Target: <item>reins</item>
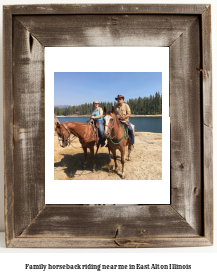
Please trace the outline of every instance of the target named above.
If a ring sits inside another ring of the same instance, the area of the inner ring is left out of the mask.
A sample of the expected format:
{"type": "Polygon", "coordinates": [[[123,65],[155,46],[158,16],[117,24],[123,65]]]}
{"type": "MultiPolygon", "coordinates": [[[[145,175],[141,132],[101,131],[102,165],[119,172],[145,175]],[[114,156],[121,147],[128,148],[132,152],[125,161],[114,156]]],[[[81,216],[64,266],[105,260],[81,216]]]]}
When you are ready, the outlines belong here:
{"type": "MultiPolygon", "coordinates": [[[[73,132],[69,131],[69,130],[65,124],[63,122],[62,124],[66,130],[68,132],[69,136],[67,140],[67,142],[68,140],[70,145],[72,140],[73,142],[75,139],[75,137],[79,137],[77,133],[73,130],[73,132]],[[71,139],[70,140],[70,135],[72,134],[75,136],[71,139]]],[[[86,130],[84,129],[81,134],[86,130]]],[[[64,139],[65,141],[65,137],[63,133],[64,139]]],[[[62,139],[59,139],[59,141],[62,141],[62,139]]]]}
{"type": "MultiPolygon", "coordinates": [[[[88,140],[89,140],[94,137],[94,140],[95,138],[94,134],[95,135],[94,129],[93,131],[93,135],[91,137],[89,136],[90,132],[90,126],[93,125],[89,122],[82,132],[79,134],[73,130],[71,131],[69,131],[69,130],[65,124],[64,123],[62,124],[68,133],[69,134],[69,138],[68,140],[70,145],[71,143],[71,142],[75,140],[75,137],[77,137],[80,139],[78,140],[84,141],[84,144],[82,144],[83,148],[87,142],[88,144],[88,140]],[[83,139],[81,138],[80,138],[83,133],[87,130],[88,126],[89,126],[87,137],[83,139]],[[71,139],[70,140],[70,135],[72,134],[75,136],[71,139]]],[[[64,139],[65,141],[65,136],[64,139]]],[[[58,139],[61,140],[63,139],[58,139]]],[[[63,135],[64,137],[64,134],[63,135]]]]}
{"type": "Polygon", "coordinates": [[[120,140],[119,142],[115,142],[111,139],[114,139],[110,137],[109,139],[110,139],[113,144],[117,145],[121,143],[124,139],[128,139],[128,129],[126,132],[124,125],[122,125],[124,133],[124,135],[120,140]]]}
{"type": "Polygon", "coordinates": [[[117,132],[116,133],[112,138],[110,134],[110,139],[114,139],[114,137],[118,134],[120,127],[121,123],[120,125],[120,122],[117,121],[117,117],[115,114],[115,121],[113,125],[114,126],[104,125],[107,126],[110,130],[111,128],[111,133],[113,128],[114,128],[115,124],[115,122],[117,122],[119,127],[117,132]]]}
{"type": "MultiPolygon", "coordinates": [[[[125,130],[125,129],[124,125],[121,124],[117,117],[117,115],[115,115],[115,120],[117,123],[119,127],[118,126],[118,131],[116,133],[113,137],[111,137],[111,133],[110,134],[109,138],[113,144],[117,145],[121,143],[124,139],[128,139],[128,129],[125,130]],[[115,142],[111,139],[114,139],[116,135],[117,135],[119,131],[121,126],[122,126],[124,132],[124,136],[121,138],[119,142],[115,142]]],[[[113,126],[104,125],[110,128],[112,133],[112,129],[114,128],[115,124],[114,122],[113,126]]]]}

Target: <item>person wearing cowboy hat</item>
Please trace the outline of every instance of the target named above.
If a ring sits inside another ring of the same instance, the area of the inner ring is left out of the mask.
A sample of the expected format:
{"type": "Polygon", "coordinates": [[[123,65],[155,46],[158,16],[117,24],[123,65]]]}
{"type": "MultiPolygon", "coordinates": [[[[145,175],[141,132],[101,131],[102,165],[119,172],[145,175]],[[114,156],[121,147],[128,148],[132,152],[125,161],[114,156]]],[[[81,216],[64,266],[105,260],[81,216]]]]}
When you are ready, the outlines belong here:
{"type": "Polygon", "coordinates": [[[123,102],[124,100],[124,96],[120,95],[118,95],[115,99],[118,103],[114,108],[115,113],[120,120],[127,122],[127,123],[129,126],[129,134],[131,138],[132,144],[134,144],[134,135],[132,127],[129,121],[129,118],[131,114],[131,111],[129,105],[123,102]]]}

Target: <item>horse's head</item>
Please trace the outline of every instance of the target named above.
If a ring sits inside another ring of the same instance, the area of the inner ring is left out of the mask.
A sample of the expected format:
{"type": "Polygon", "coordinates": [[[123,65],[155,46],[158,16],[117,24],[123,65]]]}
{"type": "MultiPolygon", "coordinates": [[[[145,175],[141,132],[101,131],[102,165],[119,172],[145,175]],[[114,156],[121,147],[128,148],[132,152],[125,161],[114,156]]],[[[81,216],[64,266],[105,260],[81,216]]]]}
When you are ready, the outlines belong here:
{"type": "Polygon", "coordinates": [[[59,122],[54,123],[56,124],[56,128],[55,129],[58,135],[59,142],[61,147],[65,147],[69,145],[70,143],[70,133],[67,129],[67,128],[64,124],[60,124],[59,122]]]}
{"type": "Polygon", "coordinates": [[[111,134],[113,127],[114,129],[115,123],[117,123],[118,119],[115,113],[114,112],[114,108],[112,105],[112,109],[111,111],[107,111],[106,107],[104,107],[105,116],[104,119],[104,135],[107,139],[108,138],[112,135],[111,134]]]}

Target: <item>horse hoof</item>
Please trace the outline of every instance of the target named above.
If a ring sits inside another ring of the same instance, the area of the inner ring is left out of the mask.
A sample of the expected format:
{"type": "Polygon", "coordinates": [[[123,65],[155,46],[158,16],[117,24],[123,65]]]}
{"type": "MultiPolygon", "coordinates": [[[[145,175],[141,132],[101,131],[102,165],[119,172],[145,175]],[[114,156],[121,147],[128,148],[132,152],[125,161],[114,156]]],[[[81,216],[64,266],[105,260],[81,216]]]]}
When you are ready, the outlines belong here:
{"type": "Polygon", "coordinates": [[[96,168],[94,167],[93,166],[92,172],[96,172],[96,168]]]}
{"type": "Polygon", "coordinates": [[[125,177],[126,176],[122,174],[121,178],[124,179],[125,177]]]}

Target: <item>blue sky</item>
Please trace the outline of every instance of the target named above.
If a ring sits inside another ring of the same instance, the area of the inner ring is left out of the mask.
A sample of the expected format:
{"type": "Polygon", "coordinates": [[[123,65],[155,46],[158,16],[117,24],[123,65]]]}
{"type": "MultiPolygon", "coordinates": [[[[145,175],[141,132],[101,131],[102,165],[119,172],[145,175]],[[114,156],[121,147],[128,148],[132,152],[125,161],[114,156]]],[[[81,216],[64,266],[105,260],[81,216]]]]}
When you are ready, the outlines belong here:
{"type": "Polygon", "coordinates": [[[125,95],[125,101],[131,98],[135,98],[149,96],[154,94],[157,92],[162,93],[162,72],[54,72],[54,105],[78,105],[86,103],[91,103],[95,100],[108,102],[114,101],[118,94],[125,95]]]}

